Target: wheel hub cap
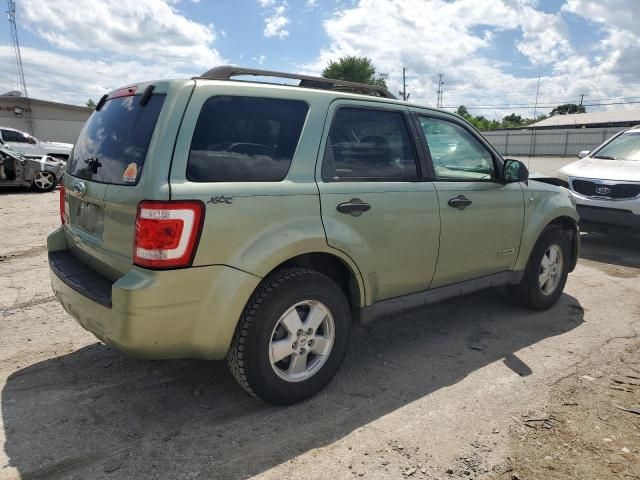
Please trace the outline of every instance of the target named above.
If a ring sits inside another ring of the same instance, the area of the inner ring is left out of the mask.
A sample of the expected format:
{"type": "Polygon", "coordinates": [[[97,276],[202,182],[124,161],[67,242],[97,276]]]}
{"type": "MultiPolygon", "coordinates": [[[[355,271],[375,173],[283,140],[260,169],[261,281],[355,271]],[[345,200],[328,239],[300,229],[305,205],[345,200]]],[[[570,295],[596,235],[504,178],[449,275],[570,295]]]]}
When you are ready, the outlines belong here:
{"type": "Polygon", "coordinates": [[[544,254],[543,254],[539,270],[539,286],[542,293],[547,296],[553,294],[557,288],[562,277],[563,261],[563,256],[561,248],[555,244],[548,247],[544,254]]]}
{"type": "Polygon", "coordinates": [[[298,382],[306,380],[319,371],[329,358],[335,339],[335,322],[328,308],[320,302],[313,300],[305,300],[295,304],[284,312],[278,320],[271,335],[269,350],[269,358],[273,371],[281,378],[289,382],[298,382]]]}

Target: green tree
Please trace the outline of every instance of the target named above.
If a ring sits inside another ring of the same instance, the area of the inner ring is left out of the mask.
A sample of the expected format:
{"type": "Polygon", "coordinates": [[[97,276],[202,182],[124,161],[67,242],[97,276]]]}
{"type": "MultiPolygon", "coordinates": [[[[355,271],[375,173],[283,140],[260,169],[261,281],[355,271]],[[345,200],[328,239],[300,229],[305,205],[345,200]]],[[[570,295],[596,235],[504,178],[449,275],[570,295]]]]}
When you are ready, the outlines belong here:
{"type": "Polygon", "coordinates": [[[485,131],[500,128],[500,123],[495,120],[490,120],[483,116],[473,116],[468,113],[468,109],[463,105],[460,105],[456,111],[456,114],[463,118],[473,125],[476,128],[481,131],[485,131]]]}
{"type": "Polygon", "coordinates": [[[503,117],[502,122],[503,126],[506,127],[520,126],[525,124],[525,120],[521,117],[523,116],[513,113],[503,117]]]}
{"type": "Polygon", "coordinates": [[[564,104],[556,107],[552,110],[550,114],[551,116],[569,114],[584,113],[587,111],[583,105],[571,104],[564,104]]]}
{"type": "Polygon", "coordinates": [[[464,105],[460,105],[455,113],[464,118],[465,118],[470,115],[469,114],[467,109],[464,105]]]}
{"type": "Polygon", "coordinates": [[[88,99],[87,103],[86,101],[86,106],[91,109],[95,109],[96,108],[96,104],[95,103],[92,99],[88,99]]]}
{"type": "Polygon", "coordinates": [[[374,85],[379,85],[387,88],[386,81],[389,75],[385,73],[378,73],[371,60],[367,57],[345,56],[336,61],[330,61],[326,68],[322,72],[322,77],[374,85]]]}

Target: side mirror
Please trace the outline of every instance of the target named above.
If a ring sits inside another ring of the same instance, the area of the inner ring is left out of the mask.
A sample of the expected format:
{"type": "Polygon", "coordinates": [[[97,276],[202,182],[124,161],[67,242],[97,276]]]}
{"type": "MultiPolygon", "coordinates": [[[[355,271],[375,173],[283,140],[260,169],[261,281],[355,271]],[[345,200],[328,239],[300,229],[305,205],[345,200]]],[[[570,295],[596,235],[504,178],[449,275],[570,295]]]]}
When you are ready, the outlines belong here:
{"type": "Polygon", "coordinates": [[[30,144],[34,144],[34,145],[38,143],[36,139],[33,137],[28,137],[28,141],[30,144]]]}
{"type": "Polygon", "coordinates": [[[504,163],[503,170],[503,179],[505,183],[527,182],[529,178],[529,173],[527,167],[523,163],[518,160],[512,159],[506,159],[504,163]]]}
{"type": "Polygon", "coordinates": [[[582,159],[589,155],[590,151],[586,150],[579,152],[578,157],[580,159],[582,159]]]}

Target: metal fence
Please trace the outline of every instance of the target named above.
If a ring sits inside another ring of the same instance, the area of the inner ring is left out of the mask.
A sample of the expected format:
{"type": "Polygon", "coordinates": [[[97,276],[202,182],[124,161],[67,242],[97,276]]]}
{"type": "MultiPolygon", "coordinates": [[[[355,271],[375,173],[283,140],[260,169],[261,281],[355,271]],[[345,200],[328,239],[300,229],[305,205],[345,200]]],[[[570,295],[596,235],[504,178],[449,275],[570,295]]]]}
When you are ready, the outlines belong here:
{"type": "Polygon", "coordinates": [[[507,130],[482,132],[486,139],[503,155],[526,155],[539,156],[543,155],[554,156],[576,156],[581,150],[592,150],[614,134],[630,127],[610,127],[606,128],[564,129],[542,130],[507,130]]]}

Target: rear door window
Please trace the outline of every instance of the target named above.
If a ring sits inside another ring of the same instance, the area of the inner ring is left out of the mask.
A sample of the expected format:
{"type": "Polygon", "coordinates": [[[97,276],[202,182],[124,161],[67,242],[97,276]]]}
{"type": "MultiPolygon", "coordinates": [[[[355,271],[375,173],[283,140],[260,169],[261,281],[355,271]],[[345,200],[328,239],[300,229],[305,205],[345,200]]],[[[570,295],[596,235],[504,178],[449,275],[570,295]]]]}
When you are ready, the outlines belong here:
{"type": "Polygon", "coordinates": [[[73,176],[102,183],[125,185],[135,185],[139,180],[154,129],[165,99],[165,95],[153,94],[146,105],[140,105],[141,95],[119,97],[108,100],[99,111],[94,112],[84,126],[74,147],[67,170],[73,176]]]}
{"type": "Polygon", "coordinates": [[[326,145],[322,170],[322,176],[325,181],[364,181],[405,180],[417,178],[416,157],[410,135],[402,112],[350,107],[341,107],[335,114],[326,145]]]}
{"type": "Polygon", "coordinates": [[[286,177],[298,144],[309,107],[304,101],[253,97],[227,96],[217,96],[208,99],[202,107],[194,132],[187,165],[187,179],[194,182],[257,182],[280,181],[286,177]]]}

